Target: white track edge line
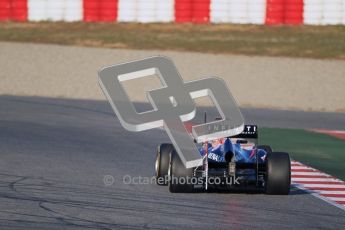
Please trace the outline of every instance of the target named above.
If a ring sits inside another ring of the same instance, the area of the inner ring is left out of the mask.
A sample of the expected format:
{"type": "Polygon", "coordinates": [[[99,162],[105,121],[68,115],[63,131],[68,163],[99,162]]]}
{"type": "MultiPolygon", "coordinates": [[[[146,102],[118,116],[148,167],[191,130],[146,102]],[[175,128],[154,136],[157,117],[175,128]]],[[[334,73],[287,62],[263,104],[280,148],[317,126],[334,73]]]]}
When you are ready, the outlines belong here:
{"type": "Polygon", "coordinates": [[[298,184],[296,185],[295,183],[294,187],[296,187],[301,190],[305,191],[309,194],[326,202],[331,205],[339,208],[343,210],[344,212],[345,210],[345,205],[343,205],[339,204],[334,201],[330,200],[326,197],[321,195],[321,194],[316,193],[315,191],[309,190],[298,184]]]}
{"type": "MultiPolygon", "coordinates": [[[[322,194],[343,194],[344,191],[327,191],[311,190],[310,188],[306,187],[302,184],[299,184],[298,181],[294,181],[293,176],[300,175],[298,176],[305,175],[312,175],[327,176],[331,177],[330,180],[334,180],[335,179],[338,181],[343,181],[330,175],[317,170],[317,172],[308,173],[302,172],[293,172],[291,169],[291,186],[293,186],[301,190],[306,192],[311,195],[324,201],[331,205],[339,208],[345,211],[345,204],[341,204],[335,203],[337,202],[322,194]]],[[[291,160],[291,164],[298,165],[297,167],[303,166],[306,167],[315,169],[302,163],[294,160],[291,160]]],[[[294,166],[291,166],[292,170],[294,166]]],[[[312,179],[310,178],[305,178],[308,179],[312,179]]]]}

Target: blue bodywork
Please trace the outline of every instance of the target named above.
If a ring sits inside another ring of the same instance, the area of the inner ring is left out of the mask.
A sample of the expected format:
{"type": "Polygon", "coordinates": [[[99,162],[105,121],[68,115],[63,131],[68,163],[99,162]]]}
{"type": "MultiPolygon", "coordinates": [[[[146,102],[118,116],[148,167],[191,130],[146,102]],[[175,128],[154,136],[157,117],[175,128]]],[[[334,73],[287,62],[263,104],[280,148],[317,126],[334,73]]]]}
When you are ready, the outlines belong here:
{"type": "MultiPolygon", "coordinates": [[[[245,149],[241,147],[241,144],[237,143],[232,143],[229,138],[226,138],[226,139],[223,144],[217,145],[219,146],[214,147],[213,148],[211,144],[208,144],[208,161],[211,162],[225,162],[225,154],[229,152],[235,153],[234,154],[235,158],[235,162],[242,163],[255,163],[256,161],[256,157],[255,150],[253,149],[245,149]]],[[[258,161],[259,163],[263,163],[265,159],[266,153],[266,151],[262,149],[258,149],[258,161]]],[[[205,150],[202,146],[199,150],[200,153],[203,157],[205,154],[205,150]]]]}

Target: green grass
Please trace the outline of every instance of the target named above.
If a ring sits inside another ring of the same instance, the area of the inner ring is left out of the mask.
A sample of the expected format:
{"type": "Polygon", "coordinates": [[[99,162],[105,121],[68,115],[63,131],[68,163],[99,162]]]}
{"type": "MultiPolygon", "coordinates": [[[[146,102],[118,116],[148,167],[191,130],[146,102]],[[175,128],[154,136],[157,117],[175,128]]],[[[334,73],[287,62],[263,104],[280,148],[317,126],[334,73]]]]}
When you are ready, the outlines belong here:
{"type": "Polygon", "coordinates": [[[306,164],[339,178],[345,181],[345,141],[337,138],[322,134],[320,134],[303,130],[285,129],[261,128],[260,131],[260,144],[270,144],[274,151],[282,151],[289,152],[292,158],[306,164]]]}
{"type": "Polygon", "coordinates": [[[189,51],[209,53],[243,54],[248,55],[283,56],[297,57],[322,58],[345,59],[345,26],[271,26],[249,25],[215,25],[209,24],[203,25],[181,24],[133,24],[117,23],[83,23],[43,22],[29,23],[1,22],[0,27],[0,41],[8,41],[42,43],[46,43],[100,47],[138,49],[151,49],[166,50],[189,51]]]}

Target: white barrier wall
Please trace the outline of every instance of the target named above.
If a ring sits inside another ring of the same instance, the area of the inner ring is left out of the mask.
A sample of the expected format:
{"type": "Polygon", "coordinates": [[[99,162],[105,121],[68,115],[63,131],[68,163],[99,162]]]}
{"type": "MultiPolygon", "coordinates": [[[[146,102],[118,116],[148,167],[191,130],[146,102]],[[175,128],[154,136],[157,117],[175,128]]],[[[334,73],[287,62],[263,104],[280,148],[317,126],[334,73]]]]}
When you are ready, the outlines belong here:
{"type": "Polygon", "coordinates": [[[63,19],[64,9],[64,5],[65,1],[57,0],[59,1],[49,0],[51,1],[46,1],[46,10],[47,14],[45,15],[47,18],[47,20],[56,21],[62,21],[63,19]]]}
{"type": "Polygon", "coordinates": [[[157,22],[173,22],[175,18],[174,17],[174,0],[157,0],[156,5],[156,18],[157,22]]]}
{"type": "Polygon", "coordinates": [[[83,1],[81,0],[65,0],[65,4],[64,15],[63,17],[65,21],[70,22],[77,21],[81,21],[83,18],[83,1]]]}
{"type": "Polygon", "coordinates": [[[137,3],[137,21],[145,23],[154,22],[155,22],[157,9],[156,10],[156,5],[157,1],[155,0],[138,0],[137,3]]]}
{"type": "Polygon", "coordinates": [[[31,21],[36,21],[47,20],[47,11],[46,6],[47,1],[45,0],[28,0],[28,20],[31,21]]]}
{"type": "Polygon", "coordinates": [[[230,22],[230,15],[229,13],[230,5],[228,0],[212,0],[210,6],[210,21],[214,23],[226,23],[230,22]]]}
{"type": "Polygon", "coordinates": [[[44,20],[57,21],[82,21],[82,15],[83,9],[82,4],[83,0],[28,0],[28,21],[40,21],[44,20]]]}
{"type": "Polygon", "coordinates": [[[323,16],[321,24],[328,25],[334,25],[341,24],[342,20],[342,0],[324,0],[323,3],[323,16]]]}
{"type": "Polygon", "coordinates": [[[303,13],[304,19],[304,23],[314,25],[321,24],[322,19],[323,17],[322,13],[323,9],[323,1],[325,0],[304,0],[304,15],[303,13]]]}
{"type": "Polygon", "coordinates": [[[304,23],[312,25],[332,25],[345,24],[345,0],[304,0],[304,23]]]}
{"type": "Polygon", "coordinates": [[[230,23],[237,23],[242,24],[247,23],[247,9],[248,3],[247,5],[247,0],[231,0],[229,1],[230,5],[229,10],[229,15],[230,23]]]}
{"type": "Polygon", "coordinates": [[[342,0],[342,24],[345,25],[345,0],[342,0]]]}
{"type": "Polygon", "coordinates": [[[174,0],[119,0],[118,11],[118,21],[123,22],[141,22],[145,23],[154,22],[170,22],[174,21],[174,0]]]}
{"type": "Polygon", "coordinates": [[[247,14],[248,19],[248,23],[255,24],[263,24],[265,23],[266,11],[266,0],[248,0],[248,16],[247,14]]]}
{"type": "Polygon", "coordinates": [[[211,0],[210,13],[210,21],[214,23],[229,23],[250,24],[264,24],[265,20],[266,10],[266,0],[211,0]]]}
{"type": "Polygon", "coordinates": [[[118,5],[118,21],[123,22],[132,22],[136,21],[137,17],[137,0],[119,0],[118,5]]]}

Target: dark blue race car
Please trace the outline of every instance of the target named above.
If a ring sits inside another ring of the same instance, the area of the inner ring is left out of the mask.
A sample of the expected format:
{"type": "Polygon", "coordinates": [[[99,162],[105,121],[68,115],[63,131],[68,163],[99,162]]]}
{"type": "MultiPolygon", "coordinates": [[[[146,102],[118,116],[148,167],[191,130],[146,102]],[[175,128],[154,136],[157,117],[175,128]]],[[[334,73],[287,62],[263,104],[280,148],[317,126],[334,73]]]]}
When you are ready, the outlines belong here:
{"type": "Polygon", "coordinates": [[[226,138],[224,139],[216,140],[214,145],[211,143],[208,144],[207,151],[204,147],[200,147],[199,150],[201,156],[205,156],[207,153],[208,162],[226,162],[226,157],[227,153],[233,152],[234,162],[241,163],[255,163],[257,159],[260,163],[264,162],[267,152],[267,148],[257,149],[256,153],[254,146],[247,145],[246,147],[242,144],[246,141],[237,141],[236,143],[232,143],[230,138],[226,138]]]}
{"type": "Polygon", "coordinates": [[[189,192],[219,189],[223,189],[235,191],[257,191],[272,194],[285,195],[289,193],[291,180],[290,159],[289,154],[284,152],[273,152],[269,145],[258,145],[258,128],[254,125],[246,125],[243,132],[236,136],[214,140],[212,142],[204,143],[199,147],[199,151],[203,159],[203,165],[195,168],[186,168],[176,152],[172,144],[162,144],[158,146],[156,162],[156,180],[158,185],[168,185],[170,192],[189,192]]]}

